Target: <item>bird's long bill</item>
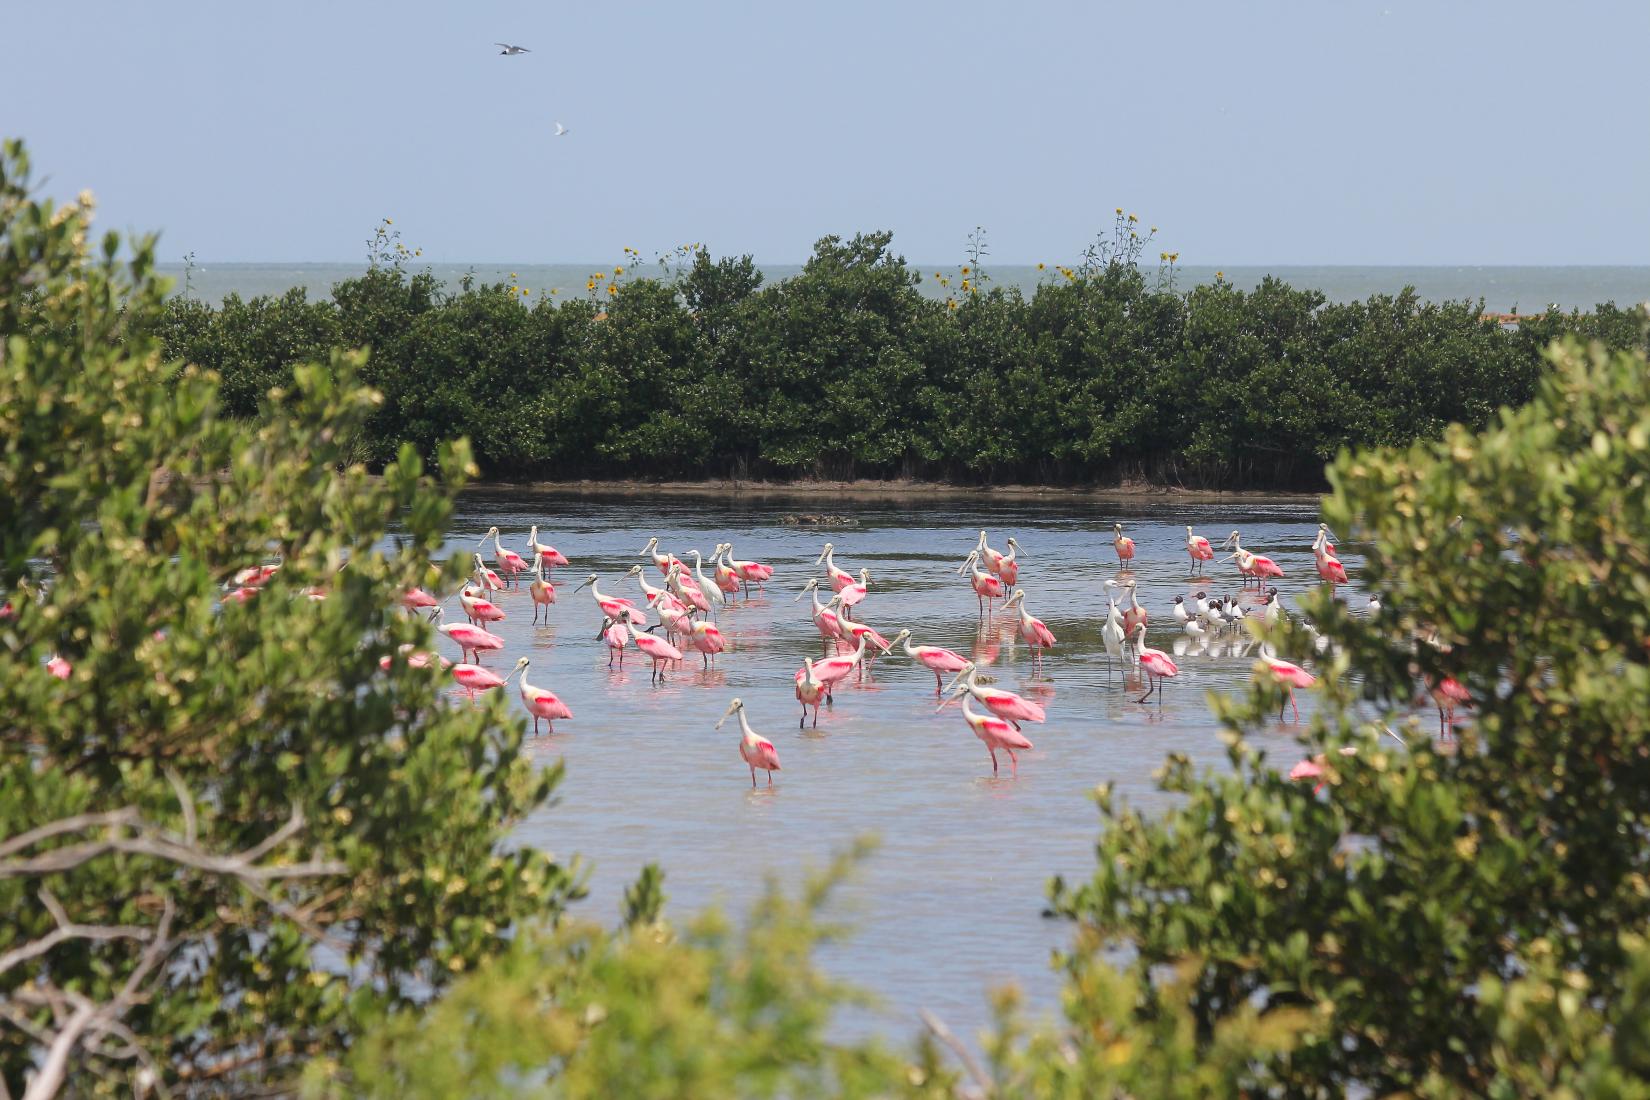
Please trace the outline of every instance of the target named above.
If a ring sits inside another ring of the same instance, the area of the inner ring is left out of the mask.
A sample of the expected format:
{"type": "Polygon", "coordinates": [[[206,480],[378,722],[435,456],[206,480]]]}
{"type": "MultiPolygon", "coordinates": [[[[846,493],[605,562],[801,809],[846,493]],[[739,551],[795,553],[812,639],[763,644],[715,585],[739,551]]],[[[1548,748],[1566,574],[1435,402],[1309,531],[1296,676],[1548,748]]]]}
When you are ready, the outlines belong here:
{"type": "Polygon", "coordinates": [[[722,717],[716,724],[715,728],[719,731],[728,719],[734,715],[738,708],[737,704],[731,704],[722,717]]]}
{"type": "Polygon", "coordinates": [[[1221,549],[1229,548],[1233,543],[1234,539],[1238,533],[1234,532],[1233,534],[1228,536],[1221,544],[1221,549]]]}
{"type": "Polygon", "coordinates": [[[961,695],[965,689],[960,688],[950,692],[936,708],[934,713],[938,713],[947,707],[953,701],[961,695]]]}
{"type": "Polygon", "coordinates": [[[795,599],[793,599],[793,603],[798,602],[814,589],[816,582],[811,580],[805,586],[795,599]]]}
{"type": "Polygon", "coordinates": [[[586,579],[585,581],[580,583],[573,591],[575,592],[579,591],[593,583],[590,579],[586,579]]]}
{"type": "Polygon", "coordinates": [[[954,677],[944,690],[948,692],[954,690],[959,685],[960,681],[975,668],[971,663],[965,665],[954,677]]]}
{"type": "Polygon", "coordinates": [[[826,554],[830,552],[833,548],[828,542],[823,550],[822,550],[815,563],[817,565],[824,562],[826,554]]]}
{"type": "Polygon", "coordinates": [[[959,568],[955,571],[959,574],[965,572],[978,558],[978,551],[970,553],[959,568]]]}
{"type": "Polygon", "coordinates": [[[501,685],[501,687],[508,684],[513,677],[519,672],[520,672],[523,666],[518,664],[504,679],[501,685]]]}

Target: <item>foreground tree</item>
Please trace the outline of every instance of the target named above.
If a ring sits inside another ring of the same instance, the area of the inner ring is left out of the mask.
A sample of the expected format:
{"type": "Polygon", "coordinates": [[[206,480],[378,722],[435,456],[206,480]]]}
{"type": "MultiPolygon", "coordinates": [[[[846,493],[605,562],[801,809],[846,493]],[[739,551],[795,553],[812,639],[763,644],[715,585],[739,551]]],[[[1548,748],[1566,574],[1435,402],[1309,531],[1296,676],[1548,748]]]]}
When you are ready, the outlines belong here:
{"type": "Polygon", "coordinates": [[[1406,451],[1343,455],[1331,468],[1325,518],[1366,550],[1366,581],[1388,598],[1380,616],[1355,615],[1321,595],[1308,606],[1338,654],[1321,668],[1323,705],[1305,738],[1307,754],[1322,754],[1323,790],[1283,777],[1260,745],[1276,745],[1276,692],[1258,680],[1249,699],[1221,707],[1229,729],[1231,772],[1197,776],[1184,758],[1170,757],[1161,786],[1183,797],[1170,811],[1150,819],[1099,793],[1105,821],[1096,876],[1078,887],[1056,884],[1054,907],[1079,923],[1071,974],[1080,979],[1098,950],[1127,946],[1141,991],[1134,1013],[1144,1023],[1161,1013],[1165,966],[1181,968],[1200,1035],[1240,1012],[1296,1011],[1310,1024],[1289,1051],[1255,1063],[1257,1087],[1300,1096],[1415,1093],[1434,1095],[1646,1095],[1650,1037],[1642,1012],[1650,957],[1641,938],[1650,922],[1650,420],[1645,357],[1563,342],[1550,353],[1553,368],[1534,401],[1476,436],[1459,427],[1406,451]],[[1435,742],[1432,694],[1451,679],[1466,689],[1473,717],[1458,736],[1435,742]],[[1428,717],[1399,725],[1405,749],[1384,728],[1415,702],[1428,717]]]}
{"type": "Polygon", "coordinates": [[[523,729],[499,705],[448,707],[439,674],[410,667],[399,647],[430,645],[429,628],[398,610],[410,585],[447,583],[453,570],[432,566],[469,456],[462,444],[443,451],[440,483],[429,480],[409,448],[376,479],[345,460],[378,398],[354,382],[356,357],[299,368],[255,429],[225,418],[213,376],[164,363],[146,331],[162,303],[147,241],[121,266],[113,234],[89,255],[90,199],[59,207],[31,198],[23,149],[11,143],[0,157],[0,574],[0,964],[0,1083],[6,1096],[154,1084],[173,1093],[234,1091],[292,1082],[299,1066],[342,1045],[382,1009],[431,992],[503,948],[502,934],[525,917],[554,913],[575,888],[566,870],[534,850],[499,848],[507,828],[546,799],[557,776],[536,773],[519,751],[523,729]],[[232,599],[239,572],[266,563],[280,569],[232,599]]]}

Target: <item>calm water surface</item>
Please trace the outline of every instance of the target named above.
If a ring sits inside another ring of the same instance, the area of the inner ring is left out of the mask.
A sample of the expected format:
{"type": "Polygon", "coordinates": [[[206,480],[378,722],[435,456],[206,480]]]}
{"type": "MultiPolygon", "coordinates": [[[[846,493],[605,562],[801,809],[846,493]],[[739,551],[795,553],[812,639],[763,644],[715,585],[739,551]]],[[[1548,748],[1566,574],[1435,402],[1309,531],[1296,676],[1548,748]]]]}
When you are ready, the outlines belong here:
{"type": "MultiPolygon", "coordinates": [[[[1120,520],[1139,546],[1133,573],[1152,619],[1148,643],[1166,650],[1187,645],[1170,614],[1173,595],[1239,593],[1235,566],[1214,564],[1210,583],[1188,581],[1185,524],[1217,542],[1232,530],[1283,566],[1286,602],[1315,580],[1310,549],[1318,518],[1312,503],[1189,505],[1154,501],[1103,505],[825,500],[584,499],[487,489],[462,498],[448,549],[466,552],[489,526],[500,526],[506,546],[522,553],[529,524],[574,562],[557,572],[558,598],[547,625],[535,626],[525,590],[499,595],[509,619],[492,627],[508,644],[483,662],[505,670],[527,654],[533,681],[560,694],[577,716],[528,746],[536,757],[569,765],[559,801],[521,826],[520,841],[592,863],[586,916],[611,921],[623,890],[645,862],[663,864],[671,909],[679,918],[715,901],[741,912],[772,874],[789,884],[861,835],[877,834],[882,846],[843,896],[841,912],[856,932],[822,955],[831,973],[877,993],[884,1005],[866,1025],[902,1037],[915,1031],[917,1008],[930,1008],[967,1034],[987,1022],[986,989],[1012,980],[1040,1013],[1056,1011],[1058,981],[1048,961],[1069,930],[1040,916],[1050,875],[1087,876],[1099,819],[1087,793],[1108,780],[1136,805],[1161,806],[1150,777],[1170,750],[1217,767],[1225,762],[1205,695],[1235,689],[1255,661],[1231,641],[1185,653],[1161,703],[1137,704],[1142,688],[1109,669],[1099,635],[1106,607],[1103,582],[1117,573],[1110,524],[1120,520]],[[976,658],[1005,686],[1045,703],[1048,723],[1025,726],[1035,750],[1022,754],[1018,778],[992,775],[990,758],[954,706],[935,714],[934,675],[900,654],[881,658],[864,681],[843,683],[815,729],[800,730],[792,677],[805,656],[822,653],[806,600],[794,602],[827,538],[842,568],[871,570],[871,590],[857,617],[889,635],[909,626],[917,644],[940,644],[976,658]],[[766,592],[717,613],[729,650],[706,672],[695,653],[659,687],[633,649],[624,668],[609,668],[595,601],[572,588],[591,571],[601,574],[603,591],[642,600],[626,569],[644,561],[651,584],[662,580],[639,550],[654,535],[678,557],[731,540],[738,556],[774,566],[766,592]],[[1046,621],[1060,642],[1037,676],[1007,617],[981,630],[974,593],[955,571],[984,527],[998,550],[1012,533],[1022,546],[1020,582],[1032,613],[1046,621]],[[783,764],[772,788],[753,789],[738,752],[737,722],[713,729],[734,696],[744,699],[752,726],[775,743],[783,764]],[[825,529],[781,525],[786,511],[848,513],[858,527],[825,529]]],[[[1276,726],[1274,759],[1286,766],[1300,757],[1290,726],[1276,726]]]]}

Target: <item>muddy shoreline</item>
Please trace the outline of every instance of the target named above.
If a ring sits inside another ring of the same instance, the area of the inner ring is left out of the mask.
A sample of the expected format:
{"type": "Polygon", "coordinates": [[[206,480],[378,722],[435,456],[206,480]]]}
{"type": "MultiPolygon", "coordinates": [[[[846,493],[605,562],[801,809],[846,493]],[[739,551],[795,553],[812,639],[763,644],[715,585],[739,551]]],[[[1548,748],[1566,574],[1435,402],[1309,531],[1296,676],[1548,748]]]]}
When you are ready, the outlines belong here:
{"type": "Polygon", "coordinates": [[[653,481],[622,479],[617,480],[519,481],[476,481],[465,487],[464,493],[523,491],[590,497],[699,497],[815,500],[834,498],[893,500],[909,499],[1038,500],[1082,502],[1170,500],[1187,503],[1216,503],[1252,500],[1315,502],[1321,493],[1268,490],[1192,490],[1144,482],[1126,482],[1113,486],[1093,488],[1016,485],[975,486],[915,480],[874,480],[773,482],[714,479],[698,481],[653,481]]]}

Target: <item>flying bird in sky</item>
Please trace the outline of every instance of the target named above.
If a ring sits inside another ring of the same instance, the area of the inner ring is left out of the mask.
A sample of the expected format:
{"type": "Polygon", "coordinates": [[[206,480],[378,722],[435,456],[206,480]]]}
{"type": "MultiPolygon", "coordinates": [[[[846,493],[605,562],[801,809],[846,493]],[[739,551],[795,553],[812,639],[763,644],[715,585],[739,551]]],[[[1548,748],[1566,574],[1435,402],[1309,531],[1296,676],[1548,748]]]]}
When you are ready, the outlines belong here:
{"type": "Polygon", "coordinates": [[[500,42],[494,43],[501,47],[501,55],[506,56],[513,56],[532,52],[527,48],[516,45],[500,42]]]}
{"type": "Polygon", "coordinates": [[[555,124],[555,136],[559,137],[564,136],[570,132],[568,128],[558,121],[555,124]]]}

